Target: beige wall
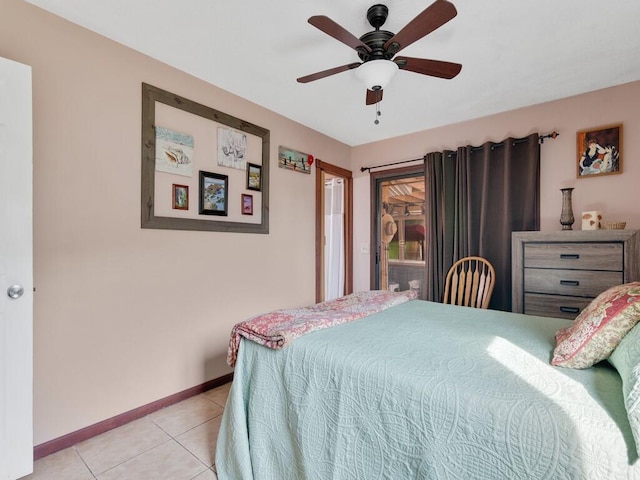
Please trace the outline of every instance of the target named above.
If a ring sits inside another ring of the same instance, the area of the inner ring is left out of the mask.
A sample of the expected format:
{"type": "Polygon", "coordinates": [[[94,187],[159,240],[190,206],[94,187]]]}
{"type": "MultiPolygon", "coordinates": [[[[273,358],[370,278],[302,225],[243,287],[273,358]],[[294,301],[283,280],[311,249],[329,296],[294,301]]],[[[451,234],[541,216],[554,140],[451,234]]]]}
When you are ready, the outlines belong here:
{"type": "Polygon", "coordinates": [[[576,219],[573,229],[581,229],[580,215],[582,211],[598,210],[602,212],[605,219],[627,221],[627,228],[640,228],[640,116],[640,81],[620,86],[457,124],[352,148],[351,165],[354,175],[354,251],[354,287],[355,291],[369,288],[369,256],[359,253],[361,244],[370,242],[369,175],[360,173],[360,167],[418,158],[429,152],[455,148],[461,145],[479,145],[487,141],[499,141],[510,136],[523,137],[536,131],[542,134],[558,131],[561,135],[554,140],[548,139],[541,146],[541,230],[560,230],[561,187],[574,187],[573,208],[576,219]],[[576,132],[581,130],[623,122],[623,174],[576,179],[576,132]]]}
{"type": "Polygon", "coordinates": [[[34,309],[34,416],[36,445],[228,373],[225,356],[231,326],[253,314],[272,309],[313,303],[315,297],[314,246],[314,176],[277,168],[277,147],[285,144],[342,167],[348,167],[350,149],[343,144],[18,0],[0,0],[0,56],[33,66],[34,123],[34,251],[36,295],[34,309]],[[258,235],[140,229],[141,86],[144,81],[271,130],[270,235],[258,235]]]}

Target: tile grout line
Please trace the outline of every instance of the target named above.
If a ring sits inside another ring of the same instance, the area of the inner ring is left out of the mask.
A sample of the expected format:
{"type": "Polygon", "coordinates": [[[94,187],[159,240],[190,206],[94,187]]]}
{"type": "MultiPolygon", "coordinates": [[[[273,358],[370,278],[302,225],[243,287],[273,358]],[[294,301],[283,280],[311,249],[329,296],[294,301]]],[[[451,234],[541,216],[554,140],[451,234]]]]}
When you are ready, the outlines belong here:
{"type": "Polygon", "coordinates": [[[185,446],[185,445],[181,444],[177,439],[174,439],[175,442],[193,457],[201,463],[205,468],[206,469],[201,472],[199,472],[196,476],[192,477],[195,478],[203,473],[207,470],[211,470],[213,466],[209,466],[205,463],[185,446]]]}
{"type": "MultiPolygon", "coordinates": [[[[94,474],[92,470],[87,466],[87,467],[96,480],[98,476],[102,475],[118,467],[155,449],[175,439],[170,436],[162,442],[156,445],[134,455],[120,462],[97,474],[94,474]]],[[[78,454],[81,458],[83,462],[86,466],[86,463],[78,451],[78,454]]]]}
{"type": "MultiPolygon", "coordinates": [[[[163,428],[151,418],[149,420],[155,425],[162,431],[167,434],[170,438],[172,440],[193,457],[197,460],[204,466],[206,470],[210,470],[214,472],[217,477],[217,472],[213,468],[215,462],[210,466],[204,462],[194,453],[188,448],[179,441],[177,437],[181,436],[215,419],[222,415],[222,413],[218,414],[220,415],[216,415],[174,436],[163,428]]],[[[217,407],[220,404],[210,399],[206,399],[214,403],[217,407]]],[[[195,476],[201,475],[205,470],[201,471],[195,476]]]]}
{"type": "Polygon", "coordinates": [[[89,472],[92,478],[92,480],[97,480],[97,478],[93,471],[89,466],[78,450],[75,445],[72,447],[78,457],[85,466],[89,472]]]}

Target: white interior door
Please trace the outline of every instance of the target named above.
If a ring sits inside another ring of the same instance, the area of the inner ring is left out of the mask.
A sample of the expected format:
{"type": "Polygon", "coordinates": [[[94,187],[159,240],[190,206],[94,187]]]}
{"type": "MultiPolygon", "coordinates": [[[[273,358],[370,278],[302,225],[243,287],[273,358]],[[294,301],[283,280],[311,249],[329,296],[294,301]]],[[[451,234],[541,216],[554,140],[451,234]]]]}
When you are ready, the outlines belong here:
{"type": "Polygon", "coordinates": [[[14,480],[32,472],[33,466],[32,388],[33,368],[32,325],[33,303],[32,246],[32,111],[31,68],[0,57],[0,480],[14,480]]]}

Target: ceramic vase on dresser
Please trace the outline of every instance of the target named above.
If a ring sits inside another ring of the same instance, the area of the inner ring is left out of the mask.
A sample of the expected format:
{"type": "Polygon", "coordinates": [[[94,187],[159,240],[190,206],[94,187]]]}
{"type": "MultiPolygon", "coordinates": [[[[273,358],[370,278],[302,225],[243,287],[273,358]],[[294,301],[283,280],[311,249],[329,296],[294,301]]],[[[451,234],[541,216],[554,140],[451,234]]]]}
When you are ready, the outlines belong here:
{"type": "Polygon", "coordinates": [[[572,208],[572,192],[574,188],[563,188],[559,190],[562,192],[562,210],[560,218],[560,222],[562,226],[562,230],[572,230],[572,226],[575,220],[572,208]]]}

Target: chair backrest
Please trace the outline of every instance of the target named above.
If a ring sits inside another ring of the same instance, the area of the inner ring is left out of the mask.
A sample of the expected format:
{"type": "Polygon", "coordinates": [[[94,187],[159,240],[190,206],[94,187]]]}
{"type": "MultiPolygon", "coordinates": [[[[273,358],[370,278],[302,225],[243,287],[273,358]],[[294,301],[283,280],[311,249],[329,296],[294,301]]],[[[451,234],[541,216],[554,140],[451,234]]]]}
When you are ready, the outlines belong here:
{"type": "Polygon", "coordinates": [[[469,256],[461,259],[454,263],[447,275],[445,285],[445,290],[443,303],[486,309],[489,305],[495,282],[495,272],[493,267],[489,261],[481,257],[473,256],[469,256]]]}

